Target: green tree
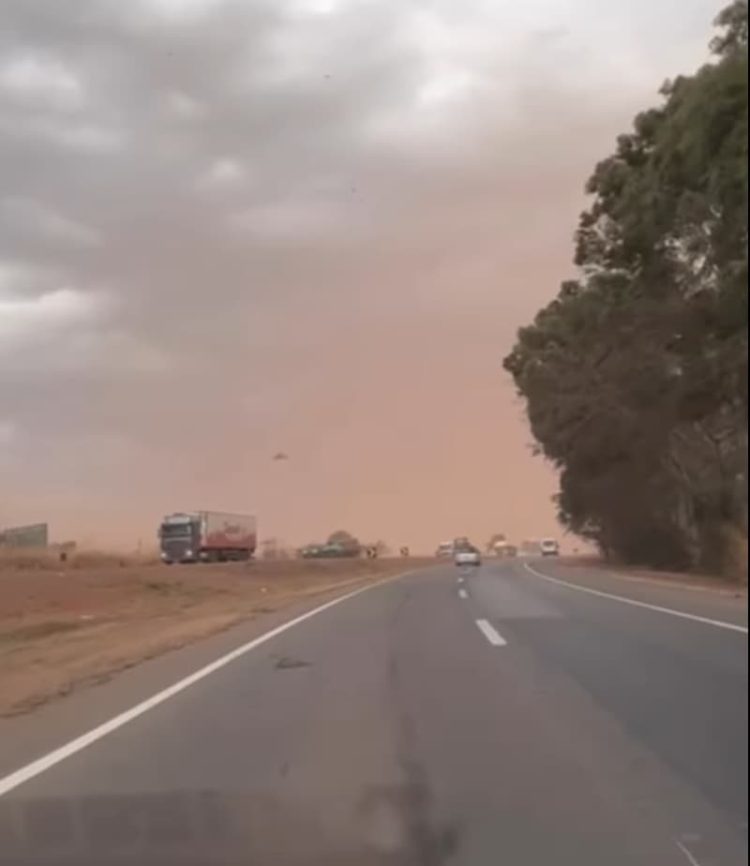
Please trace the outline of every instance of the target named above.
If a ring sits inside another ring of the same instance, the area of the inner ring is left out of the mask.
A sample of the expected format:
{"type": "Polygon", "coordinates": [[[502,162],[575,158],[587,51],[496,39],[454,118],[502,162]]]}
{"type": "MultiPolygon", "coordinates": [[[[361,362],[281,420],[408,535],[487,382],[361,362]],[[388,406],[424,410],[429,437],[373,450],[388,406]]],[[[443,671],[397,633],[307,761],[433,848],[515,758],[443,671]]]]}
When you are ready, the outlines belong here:
{"type": "Polygon", "coordinates": [[[332,533],[328,538],[327,543],[339,545],[346,550],[352,550],[359,549],[360,543],[357,538],[347,531],[339,530],[332,533]]]}
{"type": "Polygon", "coordinates": [[[746,508],[739,479],[746,478],[747,400],[747,3],[735,2],[718,16],[719,35],[711,42],[716,58],[689,77],[681,77],[662,86],[663,104],[637,115],[632,131],[618,138],[615,153],[598,164],[586,187],[593,201],[580,219],[574,252],[579,278],[562,284],[559,294],[520,335],[505,364],[526,402],[531,428],[541,450],[560,470],[559,516],[566,527],[598,543],[607,555],[664,566],[721,565],[728,527],[746,527],[746,508]]]}

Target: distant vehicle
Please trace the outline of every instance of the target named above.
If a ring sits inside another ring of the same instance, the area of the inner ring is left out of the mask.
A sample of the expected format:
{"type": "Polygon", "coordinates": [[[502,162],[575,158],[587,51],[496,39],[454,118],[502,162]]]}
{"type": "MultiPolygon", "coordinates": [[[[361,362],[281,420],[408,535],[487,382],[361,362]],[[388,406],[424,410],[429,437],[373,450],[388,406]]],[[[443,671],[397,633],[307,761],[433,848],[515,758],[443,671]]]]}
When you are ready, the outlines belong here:
{"type": "Polygon", "coordinates": [[[477,566],[481,565],[481,556],[478,550],[472,546],[463,546],[455,550],[454,557],[454,561],[457,566],[477,566]]]}
{"type": "Polygon", "coordinates": [[[444,558],[453,556],[454,550],[454,546],[453,542],[442,542],[438,547],[436,551],[436,557],[440,558],[444,558]]]}
{"type": "Polygon", "coordinates": [[[543,539],[540,544],[540,552],[542,556],[559,556],[559,543],[554,539],[543,539]]]}
{"type": "Polygon", "coordinates": [[[325,544],[312,544],[302,548],[299,552],[300,556],[305,559],[320,558],[333,558],[358,557],[361,552],[359,547],[355,548],[337,543],[327,543],[325,544]]]}
{"type": "Polygon", "coordinates": [[[208,511],[189,513],[176,513],[166,516],[160,525],[159,534],[162,561],[167,564],[180,563],[240,560],[248,560],[254,555],[257,543],[256,520],[255,516],[208,511]]]}
{"type": "Polygon", "coordinates": [[[494,543],[490,551],[495,557],[502,558],[514,557],[518,555],[518,547],[505,541],[494,543]]]}

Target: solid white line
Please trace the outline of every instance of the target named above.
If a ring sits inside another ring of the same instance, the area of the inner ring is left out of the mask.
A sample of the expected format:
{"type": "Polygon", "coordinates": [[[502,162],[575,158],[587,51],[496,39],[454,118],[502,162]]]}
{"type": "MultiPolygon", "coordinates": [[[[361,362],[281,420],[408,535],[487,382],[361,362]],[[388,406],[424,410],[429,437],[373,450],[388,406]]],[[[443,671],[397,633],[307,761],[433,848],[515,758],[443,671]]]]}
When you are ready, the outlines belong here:
{"type": "Polygon", "coordinates": [[[468,598],[468,594],[466,590],[464,589],[459,589],[458,592],[459,597],[463,599],[467,599],[468,598]]]}
{"type": "Polygon", "coordinates": [[[697,859],[687,847],[680,840],[676,839],[675,842],[677,846],[686,857],[691,866],[701,866],[700,862],[697,859]]]}
{"type": "Polygon", "coordinates": [[[559,579],[540,572],[528,564],[524,563],[526,570],[538,577],[549,582],[561,585],[574,590],[605,598],[634,606],[651,610],[661,613],[714,626],[720,628],[748,634],[748,628],[737,624],[712,619],[672,609],[605,592],[559,579]]]}
{"type": "Polygon", "coordinates": [[[475,621],[478,628],[492,645],[497,646],[504,646],[508,643],[505,640],[487,620],[483,619],[479,619],[475,621]]]}
{"type": "Polygon", "coordinates": [[[216,671],[282,633],[328,609],[371,589],[408,575],[404,573],[355,590],[323,604],[287,622],[240,646],[216,660],[147,699],[49,753],[0,779],[0,797],[113,732],[216,671]]]}

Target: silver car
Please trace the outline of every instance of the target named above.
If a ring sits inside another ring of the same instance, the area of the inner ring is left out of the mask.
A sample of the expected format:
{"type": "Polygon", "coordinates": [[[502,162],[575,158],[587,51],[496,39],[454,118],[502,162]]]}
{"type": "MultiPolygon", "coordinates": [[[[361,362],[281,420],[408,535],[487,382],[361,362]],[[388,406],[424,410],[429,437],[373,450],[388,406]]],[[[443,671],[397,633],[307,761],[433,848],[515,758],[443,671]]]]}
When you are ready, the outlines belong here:
{"type": "Polygon", "coordinates": [[[454,561],[457,566],[477,566],[481,565],[481,557],[479,551],[475,548],[468,547],[457,549],[454,554],[454,561]]]}

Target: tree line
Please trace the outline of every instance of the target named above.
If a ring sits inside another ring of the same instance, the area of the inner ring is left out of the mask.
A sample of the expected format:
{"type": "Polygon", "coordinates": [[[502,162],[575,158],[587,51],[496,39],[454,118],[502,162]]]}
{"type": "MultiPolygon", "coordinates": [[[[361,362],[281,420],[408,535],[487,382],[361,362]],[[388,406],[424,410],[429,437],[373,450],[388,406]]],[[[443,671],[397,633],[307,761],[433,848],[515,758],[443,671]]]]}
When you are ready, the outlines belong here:
{"type": "Polygon", "coordinates": [[[531,429],[540,450],[560,470],[559,519],[568,529],[595,542],[607,557],[659,567],[732,570],[747,546],[747,3],[738,0],[719,13],[711,60],[694,73],[663,84],[660,105],[636,115],[631,131],[618,137],[614,153],[598,163],[586,186],[591,204],[581,215],[575,237],[576,278],[563,282],[556,298],[519,332],[516,344],[504,362],[526,404],[531,429]]]}

